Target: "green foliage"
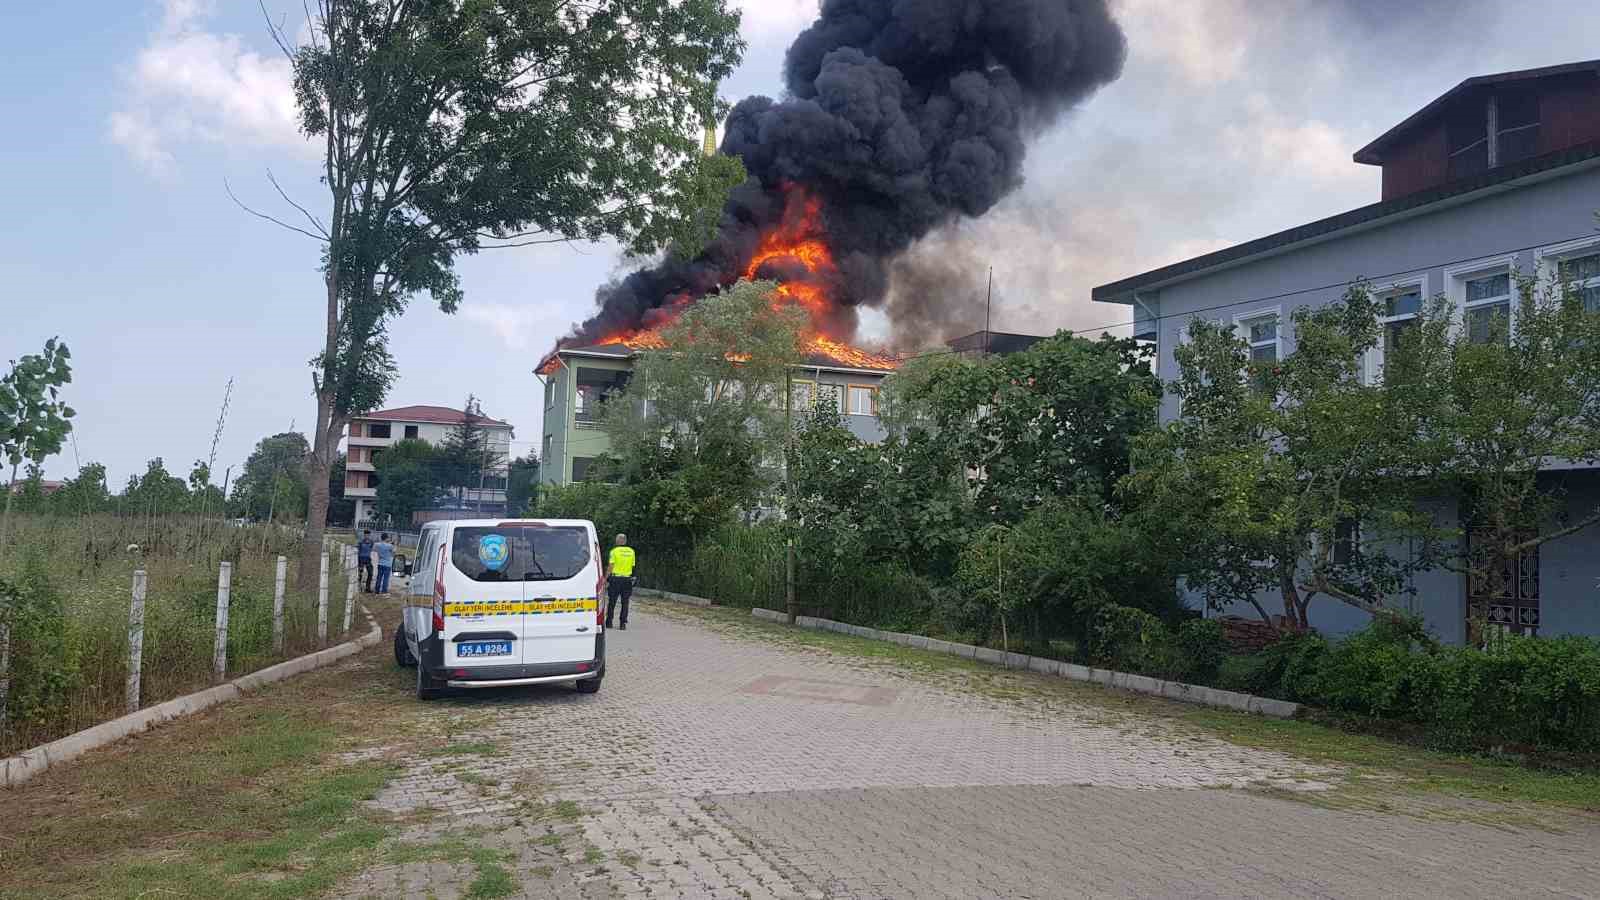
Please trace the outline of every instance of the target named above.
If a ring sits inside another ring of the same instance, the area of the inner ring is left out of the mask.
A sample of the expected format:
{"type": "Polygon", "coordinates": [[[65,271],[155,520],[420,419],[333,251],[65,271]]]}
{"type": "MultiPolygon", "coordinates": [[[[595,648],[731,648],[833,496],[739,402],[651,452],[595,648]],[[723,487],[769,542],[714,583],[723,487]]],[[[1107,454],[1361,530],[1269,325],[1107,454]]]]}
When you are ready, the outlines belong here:
{"type": "Polygon", "coordinates": [[[65,344],[52,337],[47,340],[41,354],[31,354],[12,361],[10,370],[0,381],[0,456],[14,468],[26,461],[37,463],[58,452],[71,428],[70,420],[76,413],[59,398],[60,388],[71,382],[70,354],[65,344]]]}
{"type": "Polygon", "coordinates": [[[1092,645],[1091,625],[1098,611],[1115,604],[1168,620],[1176,615],[1177,600],[1170,562],[1157,547],[1150,547],[1138,531],[1085,498],[1046,501],[1013,526],[994,525],[980,533],[962,553],[954,582],[962,595],[975,601],[968,627],[991,638],[1000,630],[999,617],[1007,617],[1007,630],[1013,633],[1025,628],[1029,639],[1039,646],[1051,638],[1067,638],[1081,648],[1092,645]]]}
{"type": "Polygon", "coordinates": [[[375,455],[374,464],[378,480],[376,503],[378,513],[397,527],[409,527],[415,512],[432,507],[444,496],[444,484],[438,451],[425,441],[418,439],[401,439],[375,455]]]}
{"type": "Polygon", "coordinates": [[[1424,533],[1428,525],[1414,503],[1424,485],[1419,481],[1413,434],[1422,427],[1415,410],[1366,377],[1367,355],[1378,339],[1377,306],[1363,286],[1355,286],[1337,303],[1294,311],[1295,352],[1284,360],[1254,364],[1247,344],[1230,324],[1192,320],[1187,340],[1175,350],[1180,376],[1170,387],[1181,403],[1182,415],[1136,441],[1133,472],[1126,485],[1147,529],[1170,547],[1184,549],[1186,582],[1212,605],[1249,604],[1268,617],[1255,598],[1262,592],[1281,593],[1287,619],[1303,630],[1308,626],[1308,606],[1320,594],[1375,614],[1388,612],[1390,599],[1404,590],[1410,572],[1431,565],[1425,554],[1397,559],[1391,552],[1396,535],[1424,533]],[[1342,528],[1354,521],[1362,524],[1355,552],[1338,554],[1342,528]]]}
{"type": "Polygon", "coordinates": [[[799,360],[799,337],[806,321],[803,313],[794,307],[773,308],[773,283],[742,281],[691,306],[663,335],[668,349],[642,354],[625,389],[604,402],[602,420],[612,442],[611,464],[635,511],[654,527],[659,547],[689,550],[696,541],[732,519],[736,512],[770,504],[776,472],[768,463],[780,457],[785,438],[783,392],[790,366],[799,360]]]}
{"type": "Polygon", "coordinates": [[[270,516],[295,519],[304,518],[309,492],[304,463],[311,449],[304,436],[297,432],[284,432],[261,439],[255,446],[234,483],[230,506],[230,515],[264,521],[270,516]]]}
{"type": "Polygon", "coordinates": [[[132,476],[118,501],[119,512],[149,516],[187,512],[192,508],[188,483],[165,470],[163,458],[157,457],[148,461],[146,473],[132,476]]]}
{"type": "Polygon", "coordinates": [[[539,488],[540,461],[531,450],[528,454],[511,460],[508,467],[507,490],[507,510],[509,516],[521,516],[529,513],[537,499],[539,488]]]}
{"type": "Polygon", "coordinates": [[[948,446],[949,452],[973,474],[970,479],[977,506],[985,515],[1002,522],[1014,522],[1045,498],[1078,494],[1111,503],[1117,482],[1128,472],[1130,441],[1154,425],[1160,387],[1149,367],[1151,348],[1131,339],[1103,338],[1094,342],[1062,333],[1020,353],[995,357],[975,365],[944,364],[914,371],[911,389],[893,388],[896,427],[926,431],[948,446]]]}
{"type": "Polygon", "coordinates": [[[0,609],[6,609],[10,626],[11,688],[0,721],[13,720],[23,724],[51,720],[60,716],[81,680],[81,649],[72,642],[67,630],[63,597],[49,576],[47,559],[39,552],[24,553],[17,571],[11,579],[0,577],[0,609]]]}
{"type": "Polygon", "coordinates": [[[1180,680],[1202,684],[1215,684],[1229,651],[1221,624],[1214,619],[1191,619],[1178,626],[1173,636],[1175,657],[1182,661],[1183,670],[1180,680]]]}
{"type": "Polygon", "coordinates": [[[943,578],[953,572],[961,549],[970,541],[974,525],[960,465],[923,430],[893,437],[876,444],[861,441],[843,426],[834,406],[819,405],[802,420],[789,450],[789,490],[787,508],[805,557],[831,567],[888,561],[906,570],[943,578]]]}
{"type": "Polygon", "coordinates": [[[1429,304],[1385,367],[1385,381],[1413,412],[1415,454],[1424,473],[1461,502],[1463,517],[1473,521],[1472,541],[1461,540],[1459,534],[1433,535],[1437,556],[1499,591],[1496,583],[1518,557],[1548,540],[1592,531],[1600,521],[1600,503],[1574,501],[1560,478],[1544,472],[1550,460],[1600,463],[1600,310],[1586,310],[1581,295],[1569,284],[1518,278],[1514,304],[1514,330],[1501,317],[1484,326],[1464,327],[1453,304],[1442,296],[1429,304]]]}
{"type": "Polygon", "coordinates": [[[441,484],[456,491],[458,497],[466,498],[466,491],[476,489],[490,477],[498,479],[506,461],[505,455],[493,449],[489,433],[473,418],[482,415],[476,397],[469,395],[463,408],[466,414],[462,422],[451,428],[444,442],[435,450],[434,465],[441,484]]]}
{"type": "Polygon", "coordinates": [[[329,194],[324,218],[294,203],[295,230],[322,243],[326,305],[321,346],[311,361],[318,407],[307,476],[312,480],[304,564],[317,553],[329,493],[323,482],[349,417],[379,406],[397,374],[386,340],[388,324],[418,295],[427,295],[445,312],[455,312],[463,297],[455,260],[482,250],[575,240],[618,239],[640,254],[669,246],[691,256],[711,235],[728,191],[744,178],[736,159],[704,160],[689,122],[722,111],[714,86],[732,71],[742,51],[737,15],[721,0],[602,0],[590,3],[409,3],[350,0],[320,5],[308,30],[316,39],[300,46],[280,27],[273,36],[292,57],[293,83],[302,130],[324,149],[323,183],[329,194]]]}
{"type": "Polygon", "coordinates": [[[114,503],[107,484],[105,466],[95,461],[83,466],[75,477],[64,480],[62,486],[49,498],[48,511],[74,515],[82,515],[108,511],[114,503]]]}

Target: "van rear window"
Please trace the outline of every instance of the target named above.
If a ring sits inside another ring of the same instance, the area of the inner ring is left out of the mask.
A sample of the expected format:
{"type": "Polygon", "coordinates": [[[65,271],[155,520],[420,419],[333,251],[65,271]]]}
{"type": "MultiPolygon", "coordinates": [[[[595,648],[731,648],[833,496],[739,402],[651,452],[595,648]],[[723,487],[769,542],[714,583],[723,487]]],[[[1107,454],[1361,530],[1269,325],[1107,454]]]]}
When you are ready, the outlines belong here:
{"type": "Polygon", "coordinates": [[[590,562],[590,542],[586,528],[570,526],[553,527],[507,525],[492,527],[463,527],[455,529],[451,550],[452,565],[459,571],[478,582],[509,582],[563,580],[579,575],[590,562]]]}

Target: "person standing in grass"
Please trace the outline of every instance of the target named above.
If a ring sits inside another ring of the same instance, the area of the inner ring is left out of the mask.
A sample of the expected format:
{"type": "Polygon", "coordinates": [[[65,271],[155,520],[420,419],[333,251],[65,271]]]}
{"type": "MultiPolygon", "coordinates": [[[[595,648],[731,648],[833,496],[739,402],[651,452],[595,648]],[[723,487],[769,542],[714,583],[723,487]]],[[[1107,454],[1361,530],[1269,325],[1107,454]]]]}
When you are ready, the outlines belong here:
{"type": "Polygon", "coordinates": [[[634,586],[635,552],[627,543],[626,534],[616,534],[615,545],[610,551],[608,559],[608,600],[606,610],[606,628],[612,627],[615,609],[620,598],[621,606],[620,629],[626,631],[632,591],[634,586]]]}
{"type": "Polygon", "coordinates": [[[381,534],[380,541],[372,547],[376,557],[376,583],[374,587],[374,592],[380,594],[386,594],[395,556],[395,547],[390,541],[390,535],[386,532],[381,534]]]}
{"type": "Polygon", "coordinates": [[[358,570],[358,576],[364,593],[371,593],[373,580],[373,568],[372,555],[374,544],[370,530],[363,530],[361,537],[357,544],[358,570]]]}

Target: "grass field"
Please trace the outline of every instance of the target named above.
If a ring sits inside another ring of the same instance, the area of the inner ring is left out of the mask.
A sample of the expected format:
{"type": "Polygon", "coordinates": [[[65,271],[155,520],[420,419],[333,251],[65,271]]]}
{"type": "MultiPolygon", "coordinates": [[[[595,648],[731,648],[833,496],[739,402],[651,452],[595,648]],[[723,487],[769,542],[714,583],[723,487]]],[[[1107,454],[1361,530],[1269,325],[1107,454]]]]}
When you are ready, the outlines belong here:
{"type": "MultiPolygon", "coordinates": [[[[189,517],[16,517],[0,565],[0,578],[12,588],[0,601],[11,625],[10,675],[5,724],[0,730],[0,756],[14,753],[125,713],[129,613],[134,570],[147,571],[141,697],[145,706],[211,685],[219,563],[232,563],[228,645],[228,676],[234,677],[317,648],[315,591],[295,591],[299,535],[290,529],[270,526],[236,527],[189,517]],[[284,650],[273,652],[272,611],[278,555],[288,557],[284,650]]],[[[329,642],[339,641],[344,612],[345,581],[336,562],[330,571],[329,642]]]]}

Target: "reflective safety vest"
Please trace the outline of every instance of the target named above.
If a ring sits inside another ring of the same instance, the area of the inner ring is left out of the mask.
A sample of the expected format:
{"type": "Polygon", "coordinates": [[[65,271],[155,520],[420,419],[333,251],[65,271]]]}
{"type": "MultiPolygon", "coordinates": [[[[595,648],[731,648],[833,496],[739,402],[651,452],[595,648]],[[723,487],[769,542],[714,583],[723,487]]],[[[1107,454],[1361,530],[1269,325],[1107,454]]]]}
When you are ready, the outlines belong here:
{"type": "Polygon", "coordinates": [[[629,546],[618,546],[611,549],[609,555],[610,573],[620,577],[631,577],[635,566],[635,551],[629,546]]]}

